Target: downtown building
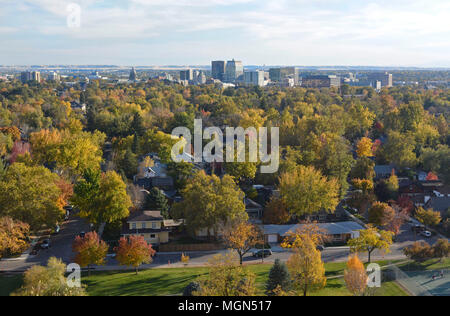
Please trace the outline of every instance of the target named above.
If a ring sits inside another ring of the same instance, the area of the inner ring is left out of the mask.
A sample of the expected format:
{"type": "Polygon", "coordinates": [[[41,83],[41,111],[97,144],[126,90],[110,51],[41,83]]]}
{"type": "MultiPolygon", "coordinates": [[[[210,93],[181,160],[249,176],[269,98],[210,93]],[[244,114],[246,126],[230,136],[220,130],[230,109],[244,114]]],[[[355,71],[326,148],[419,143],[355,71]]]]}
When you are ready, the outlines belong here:
{"type": "Polygon", "coordinates": [[[211,68],[211,75],[213,79],[218,79],[216,80],[224,81],[225,79],[225,75],[227,62],[225,61],[212,61],[211,68]]]}
{"type": "Polygon", "coordinates": [[[249,85],[264,86],[265,82],[265,72],[263,71],[258,70],[256,71],[250,71],[244,72],[244,84],[249,85]]]}
{"type": "Polygon", "coordinates": [[[242,79],[244,72],[244,67],[242,61],[237,61],[233,60],[227,62],[226,65],[224,82],[232,83],[236,83],[238,81],[242,79]]]}
{"type": "Polygon", "coordinates": [[[373,83],[378,81],[381,82],[381,87],[392,87],[393,85],[393,79],[392,74],[391,74],[387,72],[381,73],[383,72],[376,72],[368,74],[367,79],[368,77],[368,81],[372,83],[371,86],[373,86],[373,83]]]}
{"type": "Polygon", "coordinates": [[[279,68],[273,68],[269,69],[269,75],[271,82],[281,84],[285,84],[288,80],[289,79],[293,79],[294,81],[294,85],[298,85],[299,81],[299,74],[298,70],[294,67],[281,67],[279,68]]]}
{"type": "Polygon", "coordinates": [[[31,81],[35,81],[39,83],[41,82],[41,76],[40,72],[35,71],[31,72],[30,71],[26,71],[21,73],[20,78],[21,82],[24,83],[31,81]]]}
{"type": "Polygon", "coordinates": [[[302,77],[302,81],[301,86],[307,88],[323,88],[340,87],[341,83],[341,78],[335,75],[311,75],[309,76],[302,77]]]}

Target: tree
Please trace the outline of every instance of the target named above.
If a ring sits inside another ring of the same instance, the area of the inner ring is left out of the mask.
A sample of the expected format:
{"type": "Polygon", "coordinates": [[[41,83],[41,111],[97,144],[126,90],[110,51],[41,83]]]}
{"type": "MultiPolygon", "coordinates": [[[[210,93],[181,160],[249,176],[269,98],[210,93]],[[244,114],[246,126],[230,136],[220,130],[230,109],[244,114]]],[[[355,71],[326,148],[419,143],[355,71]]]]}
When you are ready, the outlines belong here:
{"type": "Polygon", "coordinates": [[[389,231],[379,230],[376,228],[369,225],[367,229],[359,231],[359,237],[353,238],[348,241],[348,245],[351,249],[352,252],[359,252],[368,251],[368,262],[371,263],[371,255],[374,250],[378,249],[386,253],[390,252],[390,247],[393,242],[393,233],[389,231]]]}
{"type": "Polygon", "coordinates": [[[285,263],[283,263],[278,259],[276,259],[274,264],[270,270],[268,280],[266,286],[266,291],[267,295],[271,296],[275,295],[275,290],[281,290],[285,292],[289,291],[291,287],[291,277],[288,269],[285,263]]]}
{"type": "Polygon", "coordinates": [[[261,233],[257,227],[245,221],[230,221],[223,227],[222,232],[222,237],[226,246],[236,251],[239,257],[239,261],[242,266],[244,255],[254,247],[258,245],[263,243],[261,233]]]}
{"type": "Polygon", "coordinates": [[[439,258],[441,262],[443,258],[449,257],[450,251],[450,244],[448,240],[446,239],[441,238],[433,245],[432,249],[433,253],[433,257],[438,258],[439,258]]]}
{"type": "Polygon", "coordinates": [[[132,205],[131,200],[127,193],[125,184],[120,176],[112,170],[102,174],[90,170],[85,172],[84,176],[75,186],[74,190],[75,194],[71,201],[80,209],[80,216],[88,219],[90,222],[98,225],[104,222],[111,223],[122,219],[128,217],[129,213],[129,209],[132,205]]]}
{"type": "Polygon", "coordinates": [[[209,262],[209,267],[210,265],[208,276],[204,279],[200,281],[200,291],[196,292],[195,295],[202,296],[254,296],[256,291],[255,284],[255,275],[248,271],[238,264],[234,256],[230,253],[226,255],[215,255],[209,262]]]}
{"type": "Polygon", "coordinates": [[[190,296],[195,296],[196,293],[201,292],[201,286],[199,282],[194,281],[194,282],[189,283],[185,288],[183,292],[183,296],[187,297],[190,296]]]}
{"type": "Polygon", "coordinates": [[[28,246],[27,238],[30,228],[28,224],[19,221],[15,221],[9,217],[0,217],[0,258],[7,256],[19,254],[26,250],[28,246]]]}
{"type": "Polygon", "coordinates": [[[403,253],[409,258],[417,262],[422,262],[432,258],[433,256],[433,251],[430,245],[427,243],[423,241],[419,241],[412,244],[411,246],[404,248],[403,253]]]}
{"type": "Polygon", "coordinates": [[[366,179],[371,180],[375,177],[375,173],[374,169],[375,163],[370,159],[366,157],[361,157],[357,159],[355,164],[350,172],[350,178],[355,179],[366,179]]]}
{"type": "Polygon", "coordinates": [[[438,225],[441,221],[442,220],[440,212],[436,212],[431,209],[426,210],[422,207],[420,207],[416,210],[415,214],[415,218],[416,217],[418,221],[427,226],[434,226],[438,225]]]}
{"type": "Polygon", "coordinates": [[[88,267],[88,274],[90,275],[91,270],[90,269],[91,265],[104,265],[106,256],[108,252],[108,245],[102,240],[100,238],[96,232],[89,232],[83,237],[77,236],[74,241],[72,247],[73,251],[76,255],[74,261],[82,267],[88,267]]]}
{"type": "Polygon", "coordinates": [[[270,201],[266,205],[264,212],[264,223],[267,224],[279,224],[277,225],[285,224],[289,221],[291,217],[288,211],[286,206],[281,198],[276,197],[272,197],[270,201]]]}
{"type": "Polygon", "coordinates": [[[169,206],[167,198],[165,196],[162,191],[155,187],[150,190],[150,192],[146,197],[144,208],[148,210],[155,210],[160,211],[162,216],[166,219],[170,218],[169,217],[169,206]]]}
{"type": "Polygon", "coordinates": [[[382,151],[384,156],[389,162],[394,164],[400,168],[415,167],[418,161],[418,160],[414,151],[416,145],[414,140],[412,136],[395,131],[389,131],[388,134],[388,140],[384,146],[382,151]]]}
{"type": "Polygon", "coordinates": [[[334,211],[338,203],[339,187],[335,179],[329,180],[318,171],[311,167],[298,166],[292,173],[283,173],[280,178],[280,182],[279,187],[283,201],[289,209],[291,213],[299,216],[316,213],[322,210],[334,211]]]}
{"type": "Polygon", "coordinates": [[[435,172],[442,179],[444,180],[446,184],[450,184],[450,148],[446,145],[438,145],[436,149],[430,148],[424,148],[421,155],[420,159],[422,162],[425,170],[435,172]]]}
{"type": "Polygon", "coordinates": [[[394,209],[387,204],[385,203],[380,202],[376,202],[370,207],[369,212],[369,222],[375,225],[376,226],[385,226],[392,222],[396,214],[394,209]]]}
{"type": "Polygon", "coordinates": [[[182,193],[183,197],[183,201],[173,204],[172,216],[177,219],[185,219],[185,224],[188,230],[192,235],[201,230],[207,230],[208,238],[212,233],[217,234],[221,225],[226,225],[228,221],[241,220],[247,220],[248,216],[245,211],[244,198],[244,194],[235,183],[231,177],[226,175],[221,179],[215,175],[209,176],[203,171],[199,171],[194,177],[188,180],[188,183],[182,193]]]}
{"type": "Polygon", "coordinates": [[[60,189],[57,184],[60,178],[45,167],[33,167],[27,166],[21,163],[16,163],[9,166],[5,174],[0,180],[0,216],[8,216],[16,220],[29,224],[31,230],[37,230],[45,227],[49,228],[53,228],[64,215],[64,211],[58,202],[62,194],[60,189]]]}
{"type": "Polygon", "coordinates": [[[373,144],[373,143],[371,139],[366,137],[362,137],[364,138],[361,138],[357,145],[357,149],[356,150],[358,157],[372,157],[373,155],[373,150],[372,152],[373,144]]]}
{"type": "Polygon", "coordinates": [[[295,290],[301,292],[305,296],[307,296],[308,292],[321,289],[326,285],[326,281],[324,264],[321,259],[321,253],[316,248],[316,246],[313,240],[309,238],[304,238],[302,244],[298,245],[298,247],[293,250],[294,252],[288,260],[287,265],[292,278],[292,285],[295,290]]]}
{"type": "Polygon", "coordinates": [[[87,295],[83,287],[69,287],[65,278],[66,266],[61,260],[51,257],[48,262],[47,267],[36,265],[25,272],[23,286],[11,295],[15,296],[85,296],[87,295]]]}
{"type": "Polygon", "coordinates": [[[156,253],[152,248],[151,244],[148,244],[142,236],[129,236],[128,238],[122,237],[119,241],[119,246],[114,248],[116,255],[116,259],[120,265],[131,266],[135,268],[136,274],[138,274],[138,267],[143,264],[150,264],[153,260],[152,258],[156,253]]]}
{"type": "Polygon", "coordinates": [[[363,264],[359,259],[357,255],[354,255],[349,257],[347,264],[347,268],[344,272],[344,278],[347,288],[352,294],[356,296],[363,296],[367,286],[368,277],[363,264]]]}

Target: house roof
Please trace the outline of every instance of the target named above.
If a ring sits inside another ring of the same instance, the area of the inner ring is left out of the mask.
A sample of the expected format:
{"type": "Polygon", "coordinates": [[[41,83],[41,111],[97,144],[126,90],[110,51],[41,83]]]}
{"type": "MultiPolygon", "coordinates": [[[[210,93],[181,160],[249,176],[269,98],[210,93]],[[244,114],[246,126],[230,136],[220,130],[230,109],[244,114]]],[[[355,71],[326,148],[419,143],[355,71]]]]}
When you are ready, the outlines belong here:
{"type": "Polygon", "coordinates": [[[394,168],[395,171],[395,166],[391,165],[375,165],[374,168],[374,170],[377,175],[382,174],[390,174],[394,168]]]}
{"type": "Polygon", "coordinates": [[[121,233],[123,235],[129,235],[148,234],[152,234],[170,231],[170,228],[167,228],[163,227],[159,229],[143,228],[130,229],[128,225],[124,225],[122,228],[121,233]]]}
{"type": "MultiPolygon", "coordinates": [[[[364,229],[365,228],[355,222],[351,221],[345,221],[347,222],[325,223],[321,223],[315,224],[322,230],[327,231],[327,234],[334,235],[347,234],[356,231],[364,229]]],[[[300,229],[305,226],[311,224],[297,224],[295,225],[267,225],[263,226],[264,234],[269,235],[276,234],[284,237],[290,233],[294,233],[298,229],[300,229]]]]}
{"type": "Polygon", "coordinates": [[[431,208],[435,211],[443,212],[447,211],[450,207],[450,197],[448,196],[444,196],[446,197],[431,197],[427,203],[426,204],[427,207],[431,208]]]}
{"type": "Polygon", "coordinates": [[[245,198],[244,201],[246,208],[247,209],[262,209],[262,206],[258,203],[248,198],[245,198]]]}
{"type": "Polygon", "coordinates": [[[131,213],[128,219],[127,220],[128,224],[130,222],[134,222],[153,221],[163,221],[164,219],[160,211],[144,211],[140,212],[137,212],[131,213]]]}

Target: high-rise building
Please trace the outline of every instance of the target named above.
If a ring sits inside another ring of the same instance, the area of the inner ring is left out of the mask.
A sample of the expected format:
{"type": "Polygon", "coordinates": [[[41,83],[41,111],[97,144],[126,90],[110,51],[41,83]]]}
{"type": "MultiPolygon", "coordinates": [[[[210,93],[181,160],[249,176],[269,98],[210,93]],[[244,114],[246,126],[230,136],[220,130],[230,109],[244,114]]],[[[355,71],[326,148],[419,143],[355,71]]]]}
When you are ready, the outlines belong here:
{"type": "Polygon", "coordinates": [[[198,85],[207,83],[206,82],[206,76],[204,72],[200,70],[194,70],[193,77],[194,84],[198,85]]]}
{"type": "Polygon", "coordinates": [[[129,80],[132,81],[136,81],[137,79],[137,73],[134,67],[133,67],[131,71],[130,70],[129,80]]]}
{"type": "Polygon", "coordinates": [[[310,76],[306,76],[302,78],[302,87],[309,88],[323,88],[340,87],[341,80],[340,77],[338,77],[334,75],[312,75],[310,76]]]}
{"type": "Polygon", "coordinates": [[[368,81],[373,82],[380,81],[382,87],[392,87],[393,85],[393,81],[392,74],[391,74],[387,72],[381,73],[383,72],[375,72],[368,75],[368,81]]]}
{"type": "Polygon", "coordinates": [[[226,82],[234,83],[235,82],[244,74],[244,69],[242,61],[237,61],[233,60],[227,62],[226,66],[225,79],[226,82]]]}
{"type": "Polygon", "coordinates": [[[180,80],[185,81],[192,81],[194,78],[193,74],[193,70],[192,69],[188,69],[186,70],[180,71],[180,80]]]}
{"type": "Polygon", "coordinates": [[[299,74],[298,70],[294,67],[281,67],[279,68],[273,68],[269,69],[269,75],[272,82],[279,83],[280,83],[286,80],[284,79],[290,78],[294,80],[294,84],[297,85],[299,81],[299,74]]]}
{"type": "Polygon", "coordinates": [[[225,75],[227,62],[225,61],[212,61],[211,74],[211,75],[213,79],[217,79],[222,81],[225,79],[225,75]]]}
{"type": "Polygon", "coordinates": [[[264,78],[265,72],[263,71],[246,71],[248,72],[244,72],[244,83],[248,85],[252,85],[263,86],[264,84],[264,78]]]}
{"type": "Polygon", "coordinates": [[[53,81],[60,81],[60,75],[56,72],[53,71],[49,73],[48,76],[48,80],[53,81]]]}
{"type": "Polygon", "coordinates": [[[35,71],[31,72],[27,71],[21,73],[20,79],[22,82],[23,83],[27,83],[25,82],[32,81],[41,82],[41,79],[40,72],[35,71]]]}

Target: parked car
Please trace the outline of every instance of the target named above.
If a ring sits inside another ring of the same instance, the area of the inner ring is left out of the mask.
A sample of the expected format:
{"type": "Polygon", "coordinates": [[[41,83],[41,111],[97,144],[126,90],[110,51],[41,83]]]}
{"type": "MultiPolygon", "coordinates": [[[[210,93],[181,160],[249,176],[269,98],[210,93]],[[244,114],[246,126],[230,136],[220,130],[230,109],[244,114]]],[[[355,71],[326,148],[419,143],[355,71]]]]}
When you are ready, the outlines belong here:
{"type": "Polygon", "coordinates": [[[54,230],[53,234],[59,234],[60,230],[60,226],[58,225],[56,225],[54,229],[54,230]]]}
{"type": "Polygon", "coordinates": [[[421,225],[416,225],[411,229],[417,233],[422,233],[420,232],[425,231],[425,226],[421,225]]]}
{"type": "Polygon", "coordinates": [[[42,241],[40,245],[41,249],[49,249],[50,247],[50,240],[48,239],[46,239],[42,241]]]}
{"type": "Polygon", "coordinates": [[[81,233],[80,231],[79,237],[84,238],[86,233],[83,231],[81,233]]]}
{"type": "Polygon", "coordinates": [[[325,250],[325,247],[323,245],[319,245],[315,248],[319,251],[321,251],[325,250]]]}
{"type": "Polygon", "coordinates": [[[253,257],[260,258],[265,257],[263,258],[268,257],[272,255],[272,251],[269,249],[263,249],[265,250],[260,249],[262,250],[257,250],[253,252],[253,257]]]}
{"type": "Polygon", "coordinates": [[[432,235],[432,233],[428,231],[424,230],[426,231],[421,231],[420,234],[421,235],[427,238],[430,238],[432,235]]]}

